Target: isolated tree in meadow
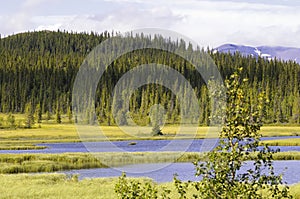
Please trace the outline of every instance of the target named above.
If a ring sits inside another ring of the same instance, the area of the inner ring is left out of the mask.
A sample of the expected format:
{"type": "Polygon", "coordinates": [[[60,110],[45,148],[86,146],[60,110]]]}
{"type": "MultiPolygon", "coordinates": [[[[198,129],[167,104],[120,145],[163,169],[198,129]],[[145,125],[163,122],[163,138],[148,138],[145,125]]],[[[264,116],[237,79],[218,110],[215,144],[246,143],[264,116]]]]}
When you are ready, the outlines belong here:
{"type": "Polygon", "coordinates": [[[161,132],[161,127],[163,123],[164,118],[164,114],[165,110],[164,109],[161,105],[156,104],[152,106],[150,111],[150,115],[152,126],[152,135],[156,136],[159,135],[163,135],[162,130],[161,132]]]}
{"type": "Polygon", "coordinates": [[[25,117],[26,115],[25,122],[25,127],[27,128],[31,128],[34,123],[34,117],[32,104],[30,102],[26,104],[25,107],[25,117]]]}

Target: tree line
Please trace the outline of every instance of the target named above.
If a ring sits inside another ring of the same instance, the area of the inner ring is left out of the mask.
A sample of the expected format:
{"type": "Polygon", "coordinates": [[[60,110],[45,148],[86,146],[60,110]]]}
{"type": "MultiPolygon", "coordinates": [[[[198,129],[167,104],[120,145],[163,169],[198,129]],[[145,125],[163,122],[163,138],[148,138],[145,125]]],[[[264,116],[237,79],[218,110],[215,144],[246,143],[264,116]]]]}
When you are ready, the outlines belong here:
{"type": "MultiPolygon", "coordinates": [[[[43,113],[48,117],[54,114],[57,122],[61,123],[60,114],[66,114],[72,119],[72,88],[76,75],[86,56],[100,43],[115,35],[109,32],[97,33],[77,33],[61,31],[53,32],[45,31],[18,34],[0,39],[0,113],[24,113],[35,118],[36,122],[41,122],[43,113]]],[[[119,124],[128,124],[127,119],[130,115],[138,125],[148,125],[152,105],[161,104],[165,109],[165,119],[167,123],[175,124],[180,122],[181,116],[181,106],[187,106],[187,109],[191,109],[188,95],[184,97],[186,103],[181,103],[171,90],[163,86],[155,84],[145,85],[134,91],[129,102],[129,114],[121,109],[114,113],[113,107],[118,103],[123,104],[117,99],[113,100],[112,93],[119,79],[127,72],[139,65],[144,64],[157,63],[170,66],[181,74],[189,81],[195,92],[199,103],[200,116],[196,122],[202,125],[208,125],[210,121],[210,100],[207,87],[201,76],[189,62],[174,54],[162,50],[152,49],[142,49],[123,55],[111,63],[101,78],[96,91],[95,102],[96,117],[91,116],[86,122],[91,123],[99,122],[108,125],[115,125],[117,119],[119,124]]],[[[144,43],[161,42],[170,45],[170,49],[187,49],[186,53],[192,55],[194,50],[209,53],[220,71],[223,78],[227,79],[238,67],[243,67],[242,77],[248,79],[245,89],[247,97],[252,105],[258,104],[257,96],[264,91],[266,98],[264,108],[265,118],[264,123],[300,123],[300,96],[299,92],[300,80],[300,65],[293,61],[267,60],[250,56],[244,57],[238,53],[233,54],[214,52],[209,49],[194,49],[183,41],[173,41],[157,36],[152,38],[143,35],[137,38],[144,43]]],[[[181,93],[187,93],[184,87],[181,93]]]]}

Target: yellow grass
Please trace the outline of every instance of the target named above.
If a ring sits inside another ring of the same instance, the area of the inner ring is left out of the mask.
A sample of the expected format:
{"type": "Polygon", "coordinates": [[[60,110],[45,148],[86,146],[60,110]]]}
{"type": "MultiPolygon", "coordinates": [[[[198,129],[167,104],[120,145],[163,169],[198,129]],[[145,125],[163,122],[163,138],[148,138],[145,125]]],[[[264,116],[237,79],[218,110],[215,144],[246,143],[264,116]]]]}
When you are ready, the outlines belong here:
{"type": "Polygon", "coordinates": [[[300,146],[300,138],[293,138],[291,139],[280,139],[264,141],[264,143],[266,143],[270,145],[271,146],[300,146]]]}
{"type": "Polygon", "coordinates": [[[264,126],[262,127],[260,132],[261,132],[263,136],[269,136],[267,137],[274,136],[295,136],[299,135],[300,137],[300,127],[299,125],[291,126],[287,126],[281,125],[283,126],[264,126]]]}
{"type": "MultiPolygon", "coordinates": [[[[85,130],[80,131],[80,135],[89,135],[91,139],[98,137],[94,135],[100,133],[104,135],[103,140],[108,139],[116,140],[118,139],[122,140],[135,139],[155,139],[182,138],[205,138],[209,136],[211,137],[211,134],[206,134],[213,128],[205,127],[197,127],[197,131],[192,127],[180,127],[175,125],[169,126],[164,126],[162,130],[164,136],[159,137],[155,137],[151,136],[151,127],[142,127],[138,128],[134,127],[102,126],[99,127],[98,125],[92,126],[83,125],[83,126],[78,125],[77,127],[73,124],[53,124],[41,123],[40,128],[36,126],[31,129],[0,129],[0,141],[11,140],[47,140],[56,139],[61,140],[68,139],[79,140],[80,138],[76,128],[83,129],[85,130]],[[181,132],[179,132],[179,128],[183,128],[181,132]],[[83,132],[86,130],[86,134],[83,132]]],[[[262,136],[283,136],[300,135],[300,126],[264,126],[261,130],[262,136]]],[[[214,131],[213,137],[217,136],[216,131],[214,131]]]]}
{"type": "MultiPolygon", "coordinates": [[[[127,126],[125,127],[96,125],[92,126],[88,125],[80,125],[70,124],[66,116],[64,114],[62,124],[56,124],[54,119],[47,121],[43,120],[41,124],[35,124],[32,129],[19,128],[15,129],[3,128],[5,129],[0,129],[0,148],[7,149],[21,148],[33,148],[32,144],[40,143],[63,142],[97,141],[102,141],[131,140],[150,139],[154,140],[159,139],[196,139],[214,137],[218,137],[218,132],[221,130],[208,127],[197,127],[173,125],[167,125],[162,128],[163,136],[151,136],[151,127],[139,127],[127,126]]],[[[261,130],[262,136],[281,136],[300,135],[300,126],[264,126],[261,130]]],[[[19,114],[14,114],[17,120],[24,120],[25,115],[19,114]]],[[[5,118],[8,116],[4,114],[0,114],[0,117],[5,118]]]]}
{"type": "MultiPolygon", "coordinates": [[[[53,199],[62,198],[83,199],[81,198],[90,199],[113,199],[117,198],[117,194],[114,191],[115,184],[118,182],[117,178],[105,178],[87,179],[80,181],[77,180],[76,177],[68,176],[61,174],[41,174],[35,175],[21,174],[16,175],[0,175],[0,184],[1,182],[0,191],[0,198],[29,199],[36,198],[42,198],[53,199]]],[[[173,182],[169,182],[171,183],[158,184],[159,190],[162,186],[172,191],[170,198],[177,198],[180,196],[176,193],[173,182]]],[[[291,192],[295,199],[300,199],[300,183],[291,187],[291,192]]],[[[150,179],[140,178],[139,180],[142,184],[150,179]]],[[[187,194],[192,197],[192,192],[187,194]]]]}

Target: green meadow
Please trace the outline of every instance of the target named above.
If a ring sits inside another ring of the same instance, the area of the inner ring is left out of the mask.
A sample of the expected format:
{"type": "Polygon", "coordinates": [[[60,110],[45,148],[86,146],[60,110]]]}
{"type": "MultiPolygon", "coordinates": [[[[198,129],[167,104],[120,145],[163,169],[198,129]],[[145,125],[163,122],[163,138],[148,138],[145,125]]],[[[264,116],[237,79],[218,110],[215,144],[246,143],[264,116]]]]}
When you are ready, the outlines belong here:
{"type": "MultiPolygon", "coordinates": [[[[43,143],[72,142],[91,141],[99,141],[138,140],[174,139],[200,139],[214,137],[218,136],[218,130],[211,127],[201,126],[196,128],[187,126],[171,125],[166,124],[162,129],[163,136],[151,136],[151,127],[147,126],[136,128],[131,126],[117,127],[119,126],[92,125],[94,126],[86,125],[74,125],[68,120],[66,115],[62,115],[62,123],[58,124],[53,120],[44,120],[40,123],[34,124],[30,129],[21,127],[11,128],[8,126],[0,129],[0,150],[11,149],[15,150],[20,149],[40,149],[44,148],[34,144],[43,143]],[[83,134],[81,129],[88,129],[89,133],[83,134]],[[101,132],[101,136],[99,136],[99,132],[101,132]],[[80,133],[77,132],[79,128],[80,133]]],[[[300,126],[296,125],[292,126],[290,125],[282,126],[263,126],[260,131],[262,135],[267,137],[274,136],[278,136],[278,140],[280,140],[280,136],[296,136],[300,135],[300,126]]],[[[296,145],[300,144],[299,139],[294,139],[290,140],[274,141],[268,141],[269,144],[274,145],[296,145]]],[[[22,126],[21,124],[25,117],[25,114],[15,114],[15,120],[22,126]]],[[[0,114],[0,118],[6,118],[5,114],[0,114]]]]}
{"type": "MultiPolygon", "coordinates": [[[[62,174],[55,174],[56,171],[75,169],[104,168],[108,166],[120,166],[128,164],[154,163],[175,162],[191,162],[205,158],[205,153],[187,152],[179,154],[176,152],[144,152],[126,153],[107,152],[103,153],[73,153],[51,154],[0,154],[0,198],[117,198],[114,187],[117,182],[118,178],[101,178],[78,180],[78,176],[73,176],[62,174]],[[41,172],[47,172],[44,174],[38,174],[41,172]]],[[[36,144],[45,143],[72,142],[90,141],[147,140],[174,139],[200,139],[212,137],[217,137],[217,134],[208,134],[213,129],[205,126],[197,127],[196,131],[191,127],[184,127],[180,133],[180,126],[176,125],[166,125],[162,128],[163,136],[151,136],[151,127],[146,126],[138,129],[131,127],[103,126],[96,125],[92,126],[77,126],[79,129],[88,127],[90,133],[83,135],[78,133],[75,125],[69,122],[65,115],[62,118],[62,124],[57,124],[51,120],[36,124],[31,128],[11,128],[7,127],[0,129],[0,150],[15,150],[38,149],[44,149],[44,146],[36,146],[36,144]],[[96,136],[97,134],[101,130],[102,136],[96,136]]],[[[260,133],[264,136],[275,136],[279,138],[271,141],[264,141],[271,145],[282,145],[287,146],[300,145],[300,137],[296,139],[281,139],[282,136],[300,136],[300,126],[294,126],[289,125],[285,126],[263,126],[260,133]]],[[[274,160],[300,160],[300,152],[282,152],[274,154],[274,160]]],[[[291,193],[296,198],[300,198],[300,184],[291,186],[291,193]]],[[[174,186],[171,182],[157,185],[159,190],[163,187],[173,190],[174,186]]],[[[16,114],[16,120],[22,121],[25,116],[21,114],[16,114]]],[[[171,198],[179,198],[175,191],[172,192],[171,198]]],[[[140,178],[142,184],[152,179],[140,178]]],[[[192,190],[188,195],[192,196],[193,192],[192,190]]]]}
{"type": "Polygon", "coordinates": [[[120,166],[130,164],[150,163],[181,162],[192,162],[203,157],[203,154],[191,152],[187,152],[180,154],[177,152],[162,152],[158,153],[154,152],[136,152],[132,153],[118,152],[107,152],[103,153],[73,153],[51,154],[0,154],[0,173],[4,174],[23,173],[50,172],[74,169],[103,168],[107,167],[107,165],[112,166],[120,166]]]}
{"type": "MultiPolygon", "coordinates": [[[[62,198],[83,199],[81,198],[89,199],[89,198],[93,199],[97,198],[102,199],[106,199],[117,198],[117,195],[114,190],[115,185],[119,180],[116,178],[104,178],[86,179],[79,181],[78,180],[77,176],[73,176],[61,174],[40,174],[34,175],[22,174],[18,174],[6,175],[0,174],[0,194],[1,192],[0,198],[18,198],[22,199],[43,198],[48,198],[53,199],[62,198]]],[[[170,197],[173,198],[179,198],[179,196],[174,189],[174,186],[172,182],[168,183],[157,184],[157,189],[160,190],[163,188],[170,190],[172,190],[170,197]]],[[[291,193],[295,199],[300,199],[300,184],[290,186],[291,193]]],[[[141,184],[151,181],[151,179],[145,178],[140,178],[139,180],[141,184]]],[[[194,190],[189,190],[188,195],[192,197],[194,190]]]]}
{"type": "MultiPolygon", "coordinates": [[[[104,168],[111,166],[121,166],[131,164],[154,163],[192,162],[199,160],[205,160],[206,155],[205,153],[189,152],[177,153],[179,152],[131,152],[133,153],[125,152],[105,152],[103,153],[72,153],[50,154],[0,154],[0,174],[32,173],[45,172],[51,172],[75,169],[104,168]]],[[[281,152],[273,155],[274,160],[300,160],[300,152],[281,152]]]]}

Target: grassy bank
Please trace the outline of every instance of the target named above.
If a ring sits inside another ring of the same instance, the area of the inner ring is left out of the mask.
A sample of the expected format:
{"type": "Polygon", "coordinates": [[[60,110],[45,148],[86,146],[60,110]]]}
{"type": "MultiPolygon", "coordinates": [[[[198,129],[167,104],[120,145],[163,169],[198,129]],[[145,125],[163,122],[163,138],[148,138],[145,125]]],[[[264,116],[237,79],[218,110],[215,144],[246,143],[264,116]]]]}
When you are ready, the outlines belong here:
{"type": "MultiPolygon", "coordinates": [[[[65,121],[63,124],[57,124],[52,121],[48,121],[40,124],[36,124],[33,128],[29,129],[22,128],[12,129],[7,128],[3,129],[0,129],[0,150],[16,150],[37,149],[41,149],[45,148],[35,144],[42,143],[75,142],[88,141],[104,141],[108,140],[112,141],[125,140],[148,140],[171,139],[198,139],[211,137],[211,135],[207,132],[211,129],[208,127],[198,127],[197,132],[193,131],[195,129],[187,127],[179,134],[178,134],[180,127],[177,125],[167,125],[163,127],[162,131],[165,135],[161,136],[151,136],[151,127],[144,127],[138,128],[130,127],[122,127],[122,128],[115,126],[89,126],[89,131],[84,135],[84,139],[78,135],[76,126],[65,121]],[[103,135],[99,136],[100,129],[103,135]]],[[[264,126],[261,130],[262,136],[278,136],[278,140],[266,141],[269,145],[283,145],[285,146],[300,145],[300,139],[293,139],[279,140],[281,136],[291,136],[300,135],[300,126],[264,126]]],[[[16,115],[17,118],[22,118],[24,115],[16,115]]],[[[77,127],[80,128],[85,129],[86,126],[77,127]]],[[[212,136],[213,137],[217,137],[217,134],[212,136]]]]}
{"type": "Polygon", "coordinates": [[[38,146],[31,144],[20,145],[10,144],[3,144],[0,146],[0,150],[38,150],[48,148],[44,146],[38,146]]]}
{"type": "MultiPolygon", "coordinates": [[[[74,169],[101,168],[107,167],[107,165],[112,166],[120,166],[129,164],[152,163],[179,162],[191,162],[205,158],[205,154],[203,154],[192,152],[187,152],[180,154],[177,152],[147,152],[125,153],[119,153],[107,152],[105,153],[97,153],[93,154],[87,153],[75,153],[53,154],[0,154],[0,173],[4,174],[21,173],[50,172],[74,169]]],[[[300,160],[300,152],[282,152],[274,155],[274,160],[300,160]]]]}
{"type": "Polygon", "coordinates": [[[0,154],[0,173],[19,173],[42,172],[52,172],[56,171],[73,169],[88,168],[97,168],[106,167],[98,159],[90,154],[86,153],[87,154],[0,154]]]}
{"type": "MultiPolygon", "coordinates": [[[[18,175],[0,175],[0,198],[20,198],[24,199],[28,198],[47,198],[51,199],[62,198],[68,198],[79,199],[83,198],[87,199],[91,198],[92,199],[96,198],[107,199],[118,198],[114,191],[114,187],[117,182],[117,178],[106,178],[86,179],[79,182],[76,177],[69,176],[62,174],[42,174],[34,175],[20,174],[18,175]]],[[[291,186],[291,193],[296,199],[300,199],[300,184],[291,186]]],[[[159,189],[162,187],[166,187],[168,190],[174,190],[174,186],[172,182],[168,183],[158,184],[159,189]]],[[[171,198],[178,198],[179,196],[173,191],[172,192],[171,198]]],[[[144,179],[138,179],[142,184],[151,179],[144,179]]]]}
{"type": "Polygon", "coordinates": [[[200,153],[185,153],[179,156],[178,152],[163,152],[159,153],[149,152],[127,153],[118,153],[108,152],[106,153],[98,153],[94,154],[86,153],[75,153],[53,154],[0,154],[0,173],[8,174],[9,173],[22,173],[45,172],[51,172],[65,170],[75,169],[98,168],[104,168],[108,166],[119,166],[128,164],[151,163],[174,162],[191,162],[196,160],[200,158],[200,153]]]}
{"type": "Polygon", "coordinates": [[[270,145],[271,146],[300,146],[300,138],[294,138],[290,139],[284,139],[272,140],[264,141],[264,143],[266,143],[270,145]]]}
{"type": "MultiPolygon", "coordinates": [[[[144,139],[171,139],[206,138],[208,137],[207,132],[208,134],[209,127],[198,127],[196,134],[192,128],[185,128],[181,134],[178,134],[180,127],[176,125],[168,125],[163,127],[162,131],[165,135],[156,137],[151,136],[151,127],[143,127],[139,129],[132,127],[122,127],[123,129],[116,126],[89,126],[90,131],[95,132],[95,134],[92,133],[86,136],[86,139],[90,139],[91,141],[102,140],[121,140],[144,139]],[[100,129],[103,133],[103,137],[98,137],[100,129]],[[125,130],[126,132],[122,131],[125,130]]],[[[0,144],[16,142],[19,143],[32,143],[55,142],[77,142],[81,141],[79,136],[75,125],[66,123],[62,124],[47,123],[43,123],[31,129],[0,129],[0,144]]],[[[300,126],[264,126],[261,130],[262,136],[291,136],[300,135],[300,126]]],[[[82,127],[85,129],[85,126],[82,127]]]]}

